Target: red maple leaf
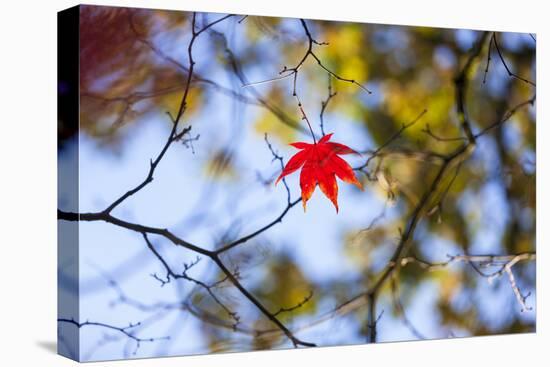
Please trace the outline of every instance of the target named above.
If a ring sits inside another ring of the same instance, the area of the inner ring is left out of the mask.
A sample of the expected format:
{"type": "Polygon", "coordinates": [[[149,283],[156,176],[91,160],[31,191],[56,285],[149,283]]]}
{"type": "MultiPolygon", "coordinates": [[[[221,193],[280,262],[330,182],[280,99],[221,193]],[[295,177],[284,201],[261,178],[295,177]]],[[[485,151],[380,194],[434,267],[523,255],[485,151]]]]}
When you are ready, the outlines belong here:
{"type": "Polygon", "coordinates": [[[304,210],[306,209],[306,203],[311,197],[317,185],[325,195],[333,203],[338,213],[338,188],[336,177],[344,181],[355,185],[362,190],[363,186],[357,179],[352,168],[346,161],[339,157],[339,155],[350,154],[360,154],[343,144],[328,141],[333,134],[331,133],[322,137],[318,142],[311,144],[303,142],[299,142],[291,143],[290,145],[300,150],[287,163],[276,182],[277,183],[284,177],[292,173],[301,168],[300,181],[301,193],[304,210]]]}

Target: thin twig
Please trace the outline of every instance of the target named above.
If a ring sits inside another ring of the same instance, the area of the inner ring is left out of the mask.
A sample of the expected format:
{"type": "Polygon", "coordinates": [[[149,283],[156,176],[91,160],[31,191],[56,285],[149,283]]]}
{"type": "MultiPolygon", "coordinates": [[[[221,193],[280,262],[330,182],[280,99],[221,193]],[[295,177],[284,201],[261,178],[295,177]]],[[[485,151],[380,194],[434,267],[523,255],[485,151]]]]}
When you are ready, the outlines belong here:
{"type": "Polygon", "coordinates": [[[462,129],[470,144],[475,144],[475,138],[469,118],[466,103],[466,97],[469,85],[469,75],[475,61],[479,56],[482,50],[485,41],[489,36],[489,32],[483,32],[466,61],[463,67],[460,69],[455,78],[456,112],[462,129]]]}
{"type": "Polygon", "coordinates": [[[111,325],[106,323],[86,321],[81,323],[78,322],[73,319],[59,318],[57,321],[60,323],[66,323],[71,324],[79,328],[87,327],[92,326],[99,327],[116,331],[123,334],[128,338],[136,342],[136,347],[132,355],[136,355],[141,343],[146,342],[152,342],[162,340],[168,340],[171,338],[168,336],[164,337],[146,338],[141,338],[134,335],[131,330],[141,326],[141,322],[135,323],[131,323],[125,327],[119,327],[111,325]]]}
{"type": "Polygon", "coordinates": [[[300,202],[302,198],[298,198],[288,204],[280,214],[275,219],[259,229],[230,243],[220,248],[215,251],[216,254],[220,254],[225,252],[237,246],[246,242],[264,232],[276,224],[281,222],[289,210],[300,202]]]}
{"type": "Polygon", "coordinates": [[[151,275],[160,282],[162,286],[170,282],[170,278],[177,279],[184,279],[193,283],[203,288],[228,316],[232,318],[234,322],[234,328],[236,328],[240,321],[240,317],[237,312],[233,311],[226,305],[221,300],[213,291],[213,289],[218,283],[211,285],[209,285],[192,277],[187,274],[188,270],[198,263],[200,259],[198,258],[193,262],[189,264],[184,264],[184,271],[180,273],[175,273],[171,268],[166,261],[155,248],[149,239],[147,233],[142,233],[143,237],[148,247],[155,256],[162,264],[166,272],[166,278],[162,279],[155,274],[151,275]]]}
{"type": "Polygon", "coordinates": [[[528,100],[519,103],[507,111],[504,116],[500,119],[489,125],[483,129],[477,134],[475,136],[476,139],[486,134],[490,131],[500,126],[506,122],[522,108],[526,106],[533,106],[536,100],[536,94],[528,100]]]}
{"type": "Polygon", "coordinates": [[[415,124],[427,113],[427,109],[424,109],[418,116],[408,123],[402,125],[398,131],[397,131],[387,140],[374,151],[369,151],[363,152],[369,154],[369,158],[365,162],[365,163],[353,169],[356,170],[362,171],[367,168],[371,161],[379,155],[381,151],[382,151],[393,142],[401,136],[403,132],[415,124]]]}
{"type": "MultiPolygon", "coordinates": [[[[268,135],[265,132],[264,139],[273,157],[273,161],[277,160],[280,165],[281,173],[284,169],[284,162],[283,157],[278,154],[274,149],[272,145],[268,139],[268,135]]],[[[282,180],[284,186],[287,193],[287,205],[291,205],[291,193],[285,177],[283,177],[282,180]]]]}
{"type": "Polygon", "coordinates": [[[323,101],[321,102],[320,121],[320,125],[322,136],[325,136],[324,123],[324,114],[329,103],[332,99],[332,98],[336,96],[337,92],[333,92],[332,89],[332,75],[328,74],[328,93],[327,98],[323,101]]]}
{"type": "Polygon", "coordinates": [[[424,129],[420,131],[428,135],[434,139],[441,142],[464,142],[468,138],[463,136],[455,137],[442,137],[433,133],[429,125],[430,124],[426,124],[424,129]]]}
{"type": "Polygon", "coordinates": [[[243,87],[255,86],[255,85],[272,82],[288,78],[288,77],[293,76],[293,95],[296,96],[296,83],[299,70],[310,56],[317,61],[318,66],[325,70],[329,75],[341,81],[347,82],[351,84],[354,84],[367,93],[372,95],[372,92],[354,79],[344,78],[334,72],[325,66],[321,60],[314,51],[313,49],[315,45],[323,46],[329,44],[325,42],[320,42],[314,39],[304,19],[299,19],[308,41],[308,46],[306,52],[295,66],[291,68],[284,67],[279,74],[280,76],[257,82],[247,83],[243,84],[243,87]]]}
{"type": "Polygon", "coordinates": [[[494,36],[490,37],[487,54],[487,59],[486,66],[484,71],[483,84],[487,83],[486,82],[487,73],[488,73],[491,60],[491,53],[493,41],[493,37],[494,36]]]}
{"type": "Polygon", "coordinates": [[[295,305],[291,307],[286,308],[284,307],[279,308],[279,310],[272,315],[277,316],[282,313],[288,313],[300,308],[303,306],[312,299],[313,295],[313,291],[311,291],[304,297],[305,298],[295,305]]]}
{"type": "Polygon", "coordinates": [[[536,85],[535,83],[512,72],[508,66],[504,58],[498,43],[495,32],[493,34],[492,38],[499,57],[509,76],[531,85],[535,87],[536,85]]]}
{"type": "Polygon", "coordinates": [[[409,264],[414,263],[418,264],[421,268],[431,271],[443,268],[455,262],[464,262],[468,264],[481,276],[491,282],[496,278],[506,273],[509,279],[510,285],[519,304],[522,312],[532,310],[532,307],[526,306],[526,300],[530,294],[523,295],[518,286],[512,271],[513,266],[522,261],[536,261],[536,253],[532,252],[524,252],[512,255],[447,255],[449,260],[442,262],[430,262],[419,258],[415,256],[409,256],[401,259],[400,266],[403,267],[409,264]],[[499,267],[498,270],[487,273],[480,269],[490,267],[499,267]]]}

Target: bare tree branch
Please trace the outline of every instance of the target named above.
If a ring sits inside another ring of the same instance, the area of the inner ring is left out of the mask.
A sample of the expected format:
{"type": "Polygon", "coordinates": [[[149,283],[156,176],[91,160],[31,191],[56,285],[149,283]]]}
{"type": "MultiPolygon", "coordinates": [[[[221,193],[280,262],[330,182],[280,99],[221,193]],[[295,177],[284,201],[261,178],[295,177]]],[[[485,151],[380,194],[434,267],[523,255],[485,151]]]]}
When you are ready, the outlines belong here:
{"type": "Polygon", "coordinates": [[[509,76],[531,85],[534,87],[537,85],[535,83],[512,72],[508,66],[503,56],[496,37],[496,35],[493,31],[492,39],[496,49],[499,57],[509,76]]]}
{"type": "Polygon", "coordinates": [[[369,154],[369,158],[365,161],[365,163],[357,167],[353,169],[368,173],[364,171],[369,165],[372,160],[380,155],[381,152],[393,142],[399,138],[405,130],[409,128],[415,124],[427,113],[427,109],[424,109],[417,117],[408,123],[402,124],[401,128],[397,131],[386,141],[375,150],[373,151],[366,151],[362,153],[369,154]]]}
{"type": "Polygon", "coordinates": [[[532,308],[526,305],[526,300],[530,294],[523,295],[516,282],[512,270],[513,266],[522,261],[536,261],[536,253],[532,252],[525,252],[513,255],[448,255],[448,260],[443,262],[435,263],[420,259],[415,256],[409,256],[401,259],[400,266],[403,267],[411,263],[415,263],[424,269],[431,271],[443,268],[455,262],[464,262],[472,266],[476,273],[485,278],[490,282],[506,273],[509,279],[510,285],[519,304],[522,312],[532,310],[532,308]],[[484,268],[490,268],[492,267],[498,267],[499,269],[488,274],[480,269],[484,268]]]}
{"type": "Polygon", "coordinates": [[[518,112],[521,108],[528,106],[534,106],[536,99],[536,94],[533,97],[516,105],[510,109],[505,114],[502,119],[498,120],[484,128],[477,134],[475,136],[476,139],[486,134],[490,131],[494,129],[499,127],[506,122],[518,112]]]}
{"type": "MultiPolygon", "coordinates": [[[[277,160],[280,165],[281,173],[284,169],[284,162],[283,157],[278,154],[274,149],[271,143],[269,142],[267,133],[265,133],[264,138],[265,141],[269,149],[273,156],[273,161],[277,160]]],[[[291,196],[290,189],[286,181],[286,177],[283,177],[282,180],[283,184],[285,187],[287,194],[287,204],[290,205],[291,203],[291,196]]]]}
{"type": "Polygon", "coordinates": [[[284,307],[279,308],[279,310],[272,315],[277,316],[282,313],[286,313],[294,311],[302,307],[303,306],[312,299],[313,295],[313,291],[310,291],[304,298],[304,299],[295,305],[291,307],[286,308],[284,307]]]}
{"type": "Polygon", "coordinates": [[[88,321],[80,323],[72,319],[59,318],[57,323],[64,323],[71,324],[79,328],[88,327],[99,327],[107,329],[116,331],[123,334],[128,338],[136,342],[136,346],[133,353],[135,356],[142,342],[153,342],[161,340],[168,340],[171,338],[168,336],[164,337],[150,338],[141,338],[136,336],[132,330],[142,325],[140,322],[134,324],[132,323],[125,327],[119,327],[104,323],[98,322],[94,322],[88,321]]]}
{"type": "Polygon", "coordinates": [[[474,62],[480,54],[486,39],[488,38],[489,34],[488,32],[483,32],[480,38],[474,47],[466,62],[455,78],[456,109],[458,118],[466,137],[470,143],[475,143],[475,138],[473,133],[466,106],[466,95],[469,85],[469,80],[468,78],[470,71],[474,64],[474,62]]]}
{"type": "Polygon", "coordinates": [[[256,101],[262,106],[269,111],[281,122],[287,126],[298,131],[307,132],[296,120],[287,115],[285,111],[284,111],[275,104],[264,98],[253,85],[250,85],[249,81],[244,72],[240,61],[229,47],[225,34],[211,30],[210,33],[221,39],[224,45],[224,49],[227,59],[227,61],[230,66],[233,73],[238,79],[242,85],[248,85],[246,90],[253,95],[256,101]]]}
{"type": "Polygon", "coordinates": [[[333,93],[332,84],[332,75],[328,74],[328,93],[327,98],[323,101],[321,102],[320,121],[320,126],[323,137],[325,135],[324,124],[324,115],[327,107],[329,103],[332,99],[334,97],[338,94],[335,90],[333,93]]]}
{"type": "Polygon", "coordinates": [[[187,271],[196,264],[198,263],[199,259],[189,265],[185,264],[184,267],[184,271],[178,274],[174,272],[150,241],[147,234],[143,232],[143,237],[148,247],[151,251],[162,264],[166,271],[166,280],[161,279],[154,274],[153,275],[156,279],[160,281],[163,286],[169,282],[170,282],[170,278],[177,279],[184,279],[193,283],[203,288],[210,296],[229,317],[233,319],[234,323],[233,326],[234,330],[240,322],[240,317],[237,312],[233,311],[225,304],[221,300],[213,291],[213,288],[219,284],[219,282],[209,285],[188,275],[187,271]]]}
{"type": "Polygon", "coordinates": [[[493,39],[494,33],[493,36],[490,38],[488,48],[487,55],[487,59],[486,66],[484,71],[483,84],[487,83],[486,82],[486,78],[488,73],[491,60],[491,53],[493,41],[493,39]]]}
{"type": "Polygon", "coordinates": [[[463,142],[468,139],[467,138],[462,136],[456,137],[445,137],[439,136],[432,132],[430,128],[429,124],[426,124],[424,129],[420,130],[424,133],[428,135],[434,139],[441,142],[463,142]]]}
{"type": "Polygon", "coordinates": [[[178,111],[175,117],[172,117],[173,126],[166,142],[155,160],[151,160],[149,172],[145,179],[139,184],[125,193],[113,202],[110,206],[106,208],[104,212],[108,214],[119,205],[128,198],[138,192],[150,183],[153,179],[154,172],[157,166],[160,162],[168,149],[173,142],[179,140],[191,130],[191,126],[184,128],[181,132],[177,132],[179,123],[185,111],[188,96],[195,66],[195,62],[193,58],[193,46],[198,36],[206,30],[220,22],[233,16],[231,14],[222,17],[210,23],[198,31],[195,30],[196,17],[196,13],[193,13],[192,22],[192,36],[187,49],[188,61],[189,63],[187,77],[183,94],[178,111]]]}
{"type": "Polygon", "coordinates": [[[318,41],[313,38],[304,19],[300,19],[301,24],[308,40],[308,47],[306,52],[300,60],[294,67],[290,68],[286,66],[282,69],[279,76],[262,81],[243,84],[243,87],[248,87],[271,82],[288,78],[293,76],[293,96],[296,96],[296,83],[299,70],[310,56],[317,61],[317,64],[331,76],[341,81],[347,82],[351,84],[354,84],[369,94],[371,94],[371,91],[355,80],[342,77],[327,68],[313,50],[315,44],[322,46],[327,45],[327,43],[318,41]]]}

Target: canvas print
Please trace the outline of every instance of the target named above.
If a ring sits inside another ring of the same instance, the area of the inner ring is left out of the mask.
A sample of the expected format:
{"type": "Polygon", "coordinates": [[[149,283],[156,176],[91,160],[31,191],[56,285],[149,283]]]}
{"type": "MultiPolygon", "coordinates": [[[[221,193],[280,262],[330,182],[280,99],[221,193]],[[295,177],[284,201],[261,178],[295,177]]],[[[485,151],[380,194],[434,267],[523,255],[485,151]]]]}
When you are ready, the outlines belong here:
{"type": "Polygon", "coordinates": [[[81,5],[59,13],[58,228],[58,352],[78,361],[90,361],[333,346],[536,332],[536,34],[336,21],[81,5]]]}

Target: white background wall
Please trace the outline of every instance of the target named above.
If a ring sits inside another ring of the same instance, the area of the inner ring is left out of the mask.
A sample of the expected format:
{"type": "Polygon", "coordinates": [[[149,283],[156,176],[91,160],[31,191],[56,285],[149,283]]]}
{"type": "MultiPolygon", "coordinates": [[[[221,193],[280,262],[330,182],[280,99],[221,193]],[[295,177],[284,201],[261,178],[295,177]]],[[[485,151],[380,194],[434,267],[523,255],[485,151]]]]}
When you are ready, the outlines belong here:
{"type": "MultiPolygon", "coordinates": [[[[7,366],[70,366],[76,364],[53,353],[56,335],[56,63],[56,11],[78,4],[70,0],[5,2],[1,11],[0,102],[0,152],[0,364],[7,366]]],[[[550,203],[548,192],[549,146],[548,109],[543,102],[548,100],[550,26],[544,1],[466,0],[442,1],[433,0],[395,1],[341,0],[322,3],[318,1],[272,0],[262,2],[257,0],[165,0],[161,2],[150,0],[92,1],[96,4],[239,13],[384,23],[528,32],[537,33],[537,91],[538,148],[537,161],[538,180],[537,245],[538,261],[537,303],[538,333],[534,335],[489,337],[423,342],[395,343],[296,351],[259,352],[197,357],[182,357],[96,364],[102,366],[260,366],[353,365],[395,365],[399,363],[428,366],[464,366],[471,363],[504,366],[538,366],[547,356],[550,343],[550,329],[548,312],[550,273],[547,267],[549,238],[547,207],[543,204],[550,203]]]]}

